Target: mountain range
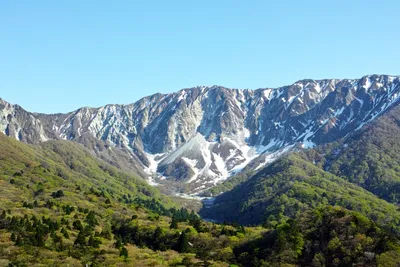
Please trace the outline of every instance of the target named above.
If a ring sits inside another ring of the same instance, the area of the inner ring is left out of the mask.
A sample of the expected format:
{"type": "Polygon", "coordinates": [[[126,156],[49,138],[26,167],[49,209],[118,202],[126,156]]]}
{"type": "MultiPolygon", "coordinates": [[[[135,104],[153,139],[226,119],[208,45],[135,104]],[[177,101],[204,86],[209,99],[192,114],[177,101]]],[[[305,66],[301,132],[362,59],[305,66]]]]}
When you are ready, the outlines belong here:
{"type": "Polygon", "coordinates": [[[56,139],[72,140],[82,144],[102,159],[125,170],[134,171],[154,185],[163,184],[172,189],[177,193],[199,194],[211,188],[239,172],[247,166],[258,169],[282,155],[299,147],[308,148],[332,142],[358,130],[368,123],[398,104],[400,94],[400,80],[399,76],[377,75],[371,75],[356,79],[301,80],[289,86],[251,90],[230,89],[219,86],[206,86],[184,89],[172,94],[155,94],[128,105],[108,105],[98,108],[82,108],[66,114],[44,114],[28,112],[19,106],[0,100],[0,131],[18,140],[28,143],[39,143],[47,140],[56,139]]]}
{"type": "Polygon", "coordinates": [[[399,101],[400,81],[399,76],[369,75],[360,79],[302,80],[292,85],[274,89],[240,90],[218,86],[189,88],[170,94],[155,94],[128,105],[109,105],[98,108],[82,108],[66,114],[46,114],[32,113],[0,99],[0,226],[0,266],[133,266],[271,266],[398,266],[400,259],[400,111],[399,101]],[[185,209],[200,206],[199,201],[186,198],[203,198],[202,207],[191,211],[185,209]]]}

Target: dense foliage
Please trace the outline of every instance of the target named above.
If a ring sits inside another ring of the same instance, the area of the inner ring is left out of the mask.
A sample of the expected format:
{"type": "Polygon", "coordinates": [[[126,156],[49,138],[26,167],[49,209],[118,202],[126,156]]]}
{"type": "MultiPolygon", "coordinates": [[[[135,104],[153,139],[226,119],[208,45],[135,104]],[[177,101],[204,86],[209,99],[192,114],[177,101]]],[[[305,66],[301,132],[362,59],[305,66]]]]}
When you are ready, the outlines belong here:
{"type": "Polygon", "coordinates": [[[216,196],[224,192],[231,190],[236,186],[246,181],[247,180],[256,173],[250,166],[248,167],[247,167],[242,171],[237,174],[230,177],[222,183],[218,184],[210,189],[202,193],[201,195],[205,197],[209,197],[216,196]]]}
{"type": "Polygon", "coordinates": [[[291,219],[276,226],[274,230],[267,233],[262,237],[237,247],[234,251],[239,263],[245,266],[311,266],[316,267],[325,266],[397,266],[400,262],[400,244],[394,235],[384,231],[373,222],[359,213],[347,211],[339,207],[323,206],[307,212],[295,220],[291,219]]]}
{"type": "Polygon", "coordinates": [[[247,181],[241,184],[232,190],[218,197],[211,208],[204,208],[201,212],[205,217],[225,221],[236,221],[243,224],[257,224],[264,223],[267,227],[272,227],[281,222],[298,216],[303,212],[316,207],[321,204],[338,205],[353,210],[361,212],[377,222],[386,224],[390,228],[400,230],[400,213],[396,206],[381,199],[359,187],[321,169],[302,159],[296,153],[276,161],[247,181]]]}

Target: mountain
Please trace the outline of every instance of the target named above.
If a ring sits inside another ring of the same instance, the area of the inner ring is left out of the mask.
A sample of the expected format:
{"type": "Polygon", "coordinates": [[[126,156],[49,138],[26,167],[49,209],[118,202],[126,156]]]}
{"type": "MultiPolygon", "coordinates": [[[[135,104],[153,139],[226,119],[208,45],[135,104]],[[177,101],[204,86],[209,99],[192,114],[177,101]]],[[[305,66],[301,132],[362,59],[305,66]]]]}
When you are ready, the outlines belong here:
{"type": "Polygon", "coordinates": [[[314,149],[304,150],[284,156],[254,174],[250,174],[242,180],[233,179],[229,188],[234,188],[218,196],[201,211],[202,215],[207,218],[220,221],[235,221],[246,224],[255,224],[264,223],[268,225],[276,223],[286,217],[293,218],[321,203],[343,206],[351,210],[359,211],[376,221],[390,221],[391,226],[397,229],[400,222],[398,203],[399,205],[400,183],[399,167],[400,107],[397,106],[361,129],[335,142],[319,146],[314,149]]]}
{"type": "Polygon", "coordinates": [[[345,138],[335,142],[321,146],[313,150],[304,151],[303,155],[306,160],[313,162],[318,166],[330,172],[364,188],[378,196],[390,202],[396,203],[400,203],[400,145],[399,141],[400,133],[400,107],[397,106],[359,131],[345,138]]]}
{"type": "MultiPolygon", "coordinates": [[[[399,153],[400,149],[398,140],[400,136],[400,106],[395,106],[386,113],[365,126],[359,130],[347,135],[337,141],[321,145],[313,149],[304,150],[298,149],[299,155],[305,160],[348,181],[364,188],[378,196],[392,203],[400,203],[400,171],[398,167],[400,163],[399,153]]],[[[255,174],[260,168],[256,169],[257,162],[248,165],[240,174],[234,176],[220,184],[201,194],[208,197],[218,195],[223,192],[229,191],[239,184],[245,181],[255,174]]]]}
{"type": "Polygon", "coordinates": [[[219,221],[236,222],[247,225],[257,225],[263,223],[267,226],[271,227],[283,220],[298,217],[301,213],[314,208],[321,204],[338,205],[348,209],[361,212],[371,218],[391,225],[399,230],[400,213],[395,205],[390,204],[358,186],[325,171],[304,160],[298,154],[292,154],[281,158],[271,164],[246,181],[240,184],[231,190],[217,197],[210,207],[205,206],[200,213],[203,217],[219,221]]]}
{"type": "MultiPolygon", "coordinates": [[[[333,266],[354,264],[372,266],[395,266],[400,260],[400,239],[390,228],[390,219],[396,217],[396,211],[386,209],[391,205],[377,198],[373,213],[379,217],[379,212],[384,211],[388,218],[385,224],[379,224],[367,218],[362,214],[323,204],[300,213],[292,219],[283,218],[273,227],[244,227],[237,224],[216,224],[201,220],[195,213],[179,208],[166,197],[134,175],[123,172],[94,157],[92,153],[79,144],[69,141],[52,140],[33,145],[26,145],[0,133],[0,266],[199,266],[213,266],[218,267],[235,266],[308,266],[312,260],[313,266],[333,266]]],[[[344,192],[355,192],[354,203],[364,198],[350,185],[351,189],[340,189],[344,192]]]]}
{"type": "Polygon", "coordinates": [[[156,94],[142,99],[130,105],[109,105],[98,108],[83,108],[67,114],[56,114],[48,115],[28,112],[16,105],[11,105],[2,100],[0,104],[0,129],[7,135],[29,143],[36,143],[51,139],[63,139],[77,141],[93,151],[96,155],[110,163],[126,170],[134,171],[154,184],[167,184],[176,191],[198,194],[212,187],[237,173],[254,160],[259,163],[255,168],[260,168],[299,145],[306,148],[335,141],[359,129],[364,125],[398,104],[400,88],[400,78],[396,76],[378,75],[369,75],[360,79],[302,80],[291,85],[273,89],[242,90],[225,88],[220,86],[189,88],[170,94],[156,94]]]}
{"type": "MultiPolygon", "coordinates": [[[[163,135],[162,127],[167,126],[166,134],[171,134],[168,116],[162,112],[169,109],[173,118],[176,110],[191,110],[185,99],[198,89],[182,90],[185,94],[175,109],[164,107],[156,117],[148,108],[157,106],[164,97],[173,99],[174,95],[152,96],[160,99],[147,102],[143,108],[127,115],[128,109],[140,105],[108,106],[97,109],[84,108],[69,114],[46,115],[27,112],[18,106],[1,101],[0,116],[2,130],[12,138],[0,134],[0,266],[133,266],[311,266],[397,266],[400,261],[400,211],[398,207],[398,114],[397,97],[392,93],[399,88],[393,85],[378,90],[375,95],[385,95],[381,106],[375,106],[381,112],[357,110],[367,116],[343,133],[332,126],[323,136],[318,129],[312,136],[310,130],[294,139],[284,131],[274,136],[288,141],[269,145],[253,138],[255,129],[247,125],[250,113],[240,119],[236,113],[217,130],[222,121],[201,123],[190,137],[175,140],[175,147],[150,151],[149,146],[159,147],[158,135],[150,131],[150,124],[163,135]],[[234,176],[216,187],[229,191],[211,200],[201,213],[206,218],[228,222],[217,224],[203,220],[195,213],[182,208],[160,193],[158,189],[147,184],[142,178],[171,186],[178,185],[187,192],[200,192],[223,180],[230,175],[234,176]],[[146,113],[154,115],[141,130],[131,135],[123,131],[128,123],[137,130],[146,113]],[[243,161],[228,157],[244,151],[247,158],[243,161]],[[216,176],[217,169],[226,168],[231,159],[233,168],[216,176]],[[211,182],[198,190],[194,190],[202,180],[211,182]],[[245,125],[243,129],[229,126],[232,122],[245,125]],[[301,150],[303,146],[309,148],[315,144],[321,145],[313,149],[301,150]],[[328,138],[331,131],[338,131],[336,136],[328,138]],[[212,125],[207,135],[204,125],[212,125]],[[205,168],[199,169],[196,164],[204,164],[205,168]],[[167,178],[157,178],[154,172],[167,178]],[[244,226],[237,223],[256,226],[244,226]]],[[[243,106],[248,108],[257,91],[243,90],[232,90],[217,88],[199,88],[200,104],[211,100],[214,106],[202,109],[202,121],[216,106],[221,105],[231,112],[228,97],[233,91],[249,95],[243,106]]],[[[273,114],[273,109],[256,113],[258,118],[273,114]]],[[[397,83],[398,78],[376,75],[397,83]]],[[[350,102],[343,110],[351,109],[357,99],[350,102]]],[[[269,131],[256,133],[267,138],[269,131]]],[[[159,144],[168,144],[169,137],[159,144]]],[[[344,125],[354,123],[346,119],[344,125]]],[[[316,105],[322,106],[326,99],[316,105]]]]}

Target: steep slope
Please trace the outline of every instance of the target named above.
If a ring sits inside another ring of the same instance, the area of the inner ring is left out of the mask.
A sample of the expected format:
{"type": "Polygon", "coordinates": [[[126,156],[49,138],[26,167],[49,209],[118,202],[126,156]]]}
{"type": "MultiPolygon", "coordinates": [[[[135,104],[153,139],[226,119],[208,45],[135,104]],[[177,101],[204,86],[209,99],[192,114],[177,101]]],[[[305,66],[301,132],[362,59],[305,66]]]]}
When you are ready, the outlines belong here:
{"type": "Polygon", "coordinates": [[[59,266],[63,265],[78,266],[103,262],[106,266],[124,262],[119,256],[119,247],[115,248],[112,236],[112,221],[134,216],[150,224],[150,219],[159,216],[153,212],[164,212],[174,205],[171,201],[141,179],[131,174],[124,173],[92,156],[90,152],[80,145],[69,141],[50,141],[36,145],[27,145],[0,134],[0,265],[11,266],[59,266]]]}
{"type": "Polygon", "coordinates": [[[399,141],[400,133],[400,107],[395,107],[386,114],[375,121],[358,132],[342,140],[328,145],[322,146],[315,150],[308,151],[304,153],[306,159],[313,161],[319,166],[326,170],[366,189],[389,202],[400,203],[400,145],[399,141]]]}
{"type": "Polygon", "coordinates": [[[359,211],[378,222],[385,223],[389,222],[395,228],[399,230],[400,214],[395,205],[390,204],[361,188],[327,172],[302,159],[296,154],[281,158],[270,165],[242,184],[216,198],[212,206],[203,208],[201,214],[206,218],[222,221],[234,221],[244,224],[258,224],[273,225],[287,218],[294,218],[303,212],[322,204],[339,205],[351,210],[359,211]]]}
{"type": "MultiPolygon", "coordinates": [[[[306,160],[325,170],[362,187],[380,197],[390,202],[399,203],[400,185],[400,175],[399,171],[400,161],[399,155],[400,149],[398,140],[400,136],[400,107],[397,106],[392,109],[358,131],[350,134],[338,141],[318,146],[314,149],[303,150],[297,146],[296,149],[301,157],[306,160]]],[[[214,196],[232,189],[237,185],[245,181],[257,172],[258,163],[254,162],[254,164],[249,164],[245,171],[201,194],[208,197],[214,196]]]]}
{"type": "Polygon", "coordinates": [[[130,105],[109,105],[98,108],[83,108],[67,114],[44,115],[28,113],[14,106],[2,103],[1,108],[0,124],[6,134],[28,142],[39,142],[49,138],[58,138],[78,141],[91,148],[101,157],[109,162],[117,164],[115,159],[121,156],[125,159],[119,167],[147,171],[142,176],[150,177],[160,184],[171,178],[192,184],[185,189],[192,193],[199,193],[209,188],[235,174],[255,159],[261,162],[273,152],[280,149],[287,149],[298,143],[305,147],[309,147],[334,141],[356,130],[398,104],[400,85],[399,77],[383,75],[370,75],[360,79],[328,80],[301,80],[292,85],[274,89],[241,90],[224,88],[219,86],[190,88],[171,94],[156,94],[142,99],[130,105]],[[111,155],[103,150],[93,147],[93,143],[114,148],[119,151],[111,155]],[[189,149],[193,144],[203,152],[191,155],[189,149]],[[39,125],[36,127],[24,126],[28,119],[30,125],[39,125]]]}
{"type": "MultiPolygon", "coordinates": [[[[125,173],[95,158],[91,153],[81,145],[68,141],[51,141],[29,146],[0,134],[0,174],[2,186],[0,188],[2,199],[2,205],[12,205],[14,201],[22,202],[33,196],[38,201],[45,202],[50,199],[51,190],[59,189],[72,192],[71,204],[80,202],[80,193],[93,188],[100,190],[103,197],[107,195],[117,198],[121,198],[125,195],[132,195],[142,199],[154,199],[162,202],[166,205],[171,205],[171,201],[141,179],[132,174],[125,173]]],[[[91,206],[94,207],[99,204],[92,200],[91,206]]]]}
{"type": "Polygon", "coordinates": [[[30,113],[26,111],[18,105],[12,105],[8,103],[0,98],[0,132],[21,141],[31,143],[38,143],[49,139],[45,133],[44,126],[41,122],[39,118],[35,117],[34,114],[30,113]]]}

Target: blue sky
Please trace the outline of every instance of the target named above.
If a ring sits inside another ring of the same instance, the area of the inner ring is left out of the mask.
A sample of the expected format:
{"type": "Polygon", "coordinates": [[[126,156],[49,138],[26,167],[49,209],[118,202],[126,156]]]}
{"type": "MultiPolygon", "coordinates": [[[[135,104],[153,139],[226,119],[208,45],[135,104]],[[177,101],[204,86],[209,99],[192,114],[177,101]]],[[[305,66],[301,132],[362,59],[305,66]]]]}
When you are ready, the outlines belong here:
{"type": "Polygon", "coordinates": [[[400,1],[341,1],[298,1],[255,1],[216,0],[154,1],[74,1],[19,1],[5,0],[0,2],[0,97],[10,102],[19,104],[29,111],[50,113],[71,111],[82,106],[99,106],[109,103],[125,104],[134,102],[144,96],[159,92],[166,93],[197,85],[220,85],[237,88],[279,87],[304,78],[355,78],[374,73],[400,75],[400,21],[398,17],[400,10],[400,1]]]}

